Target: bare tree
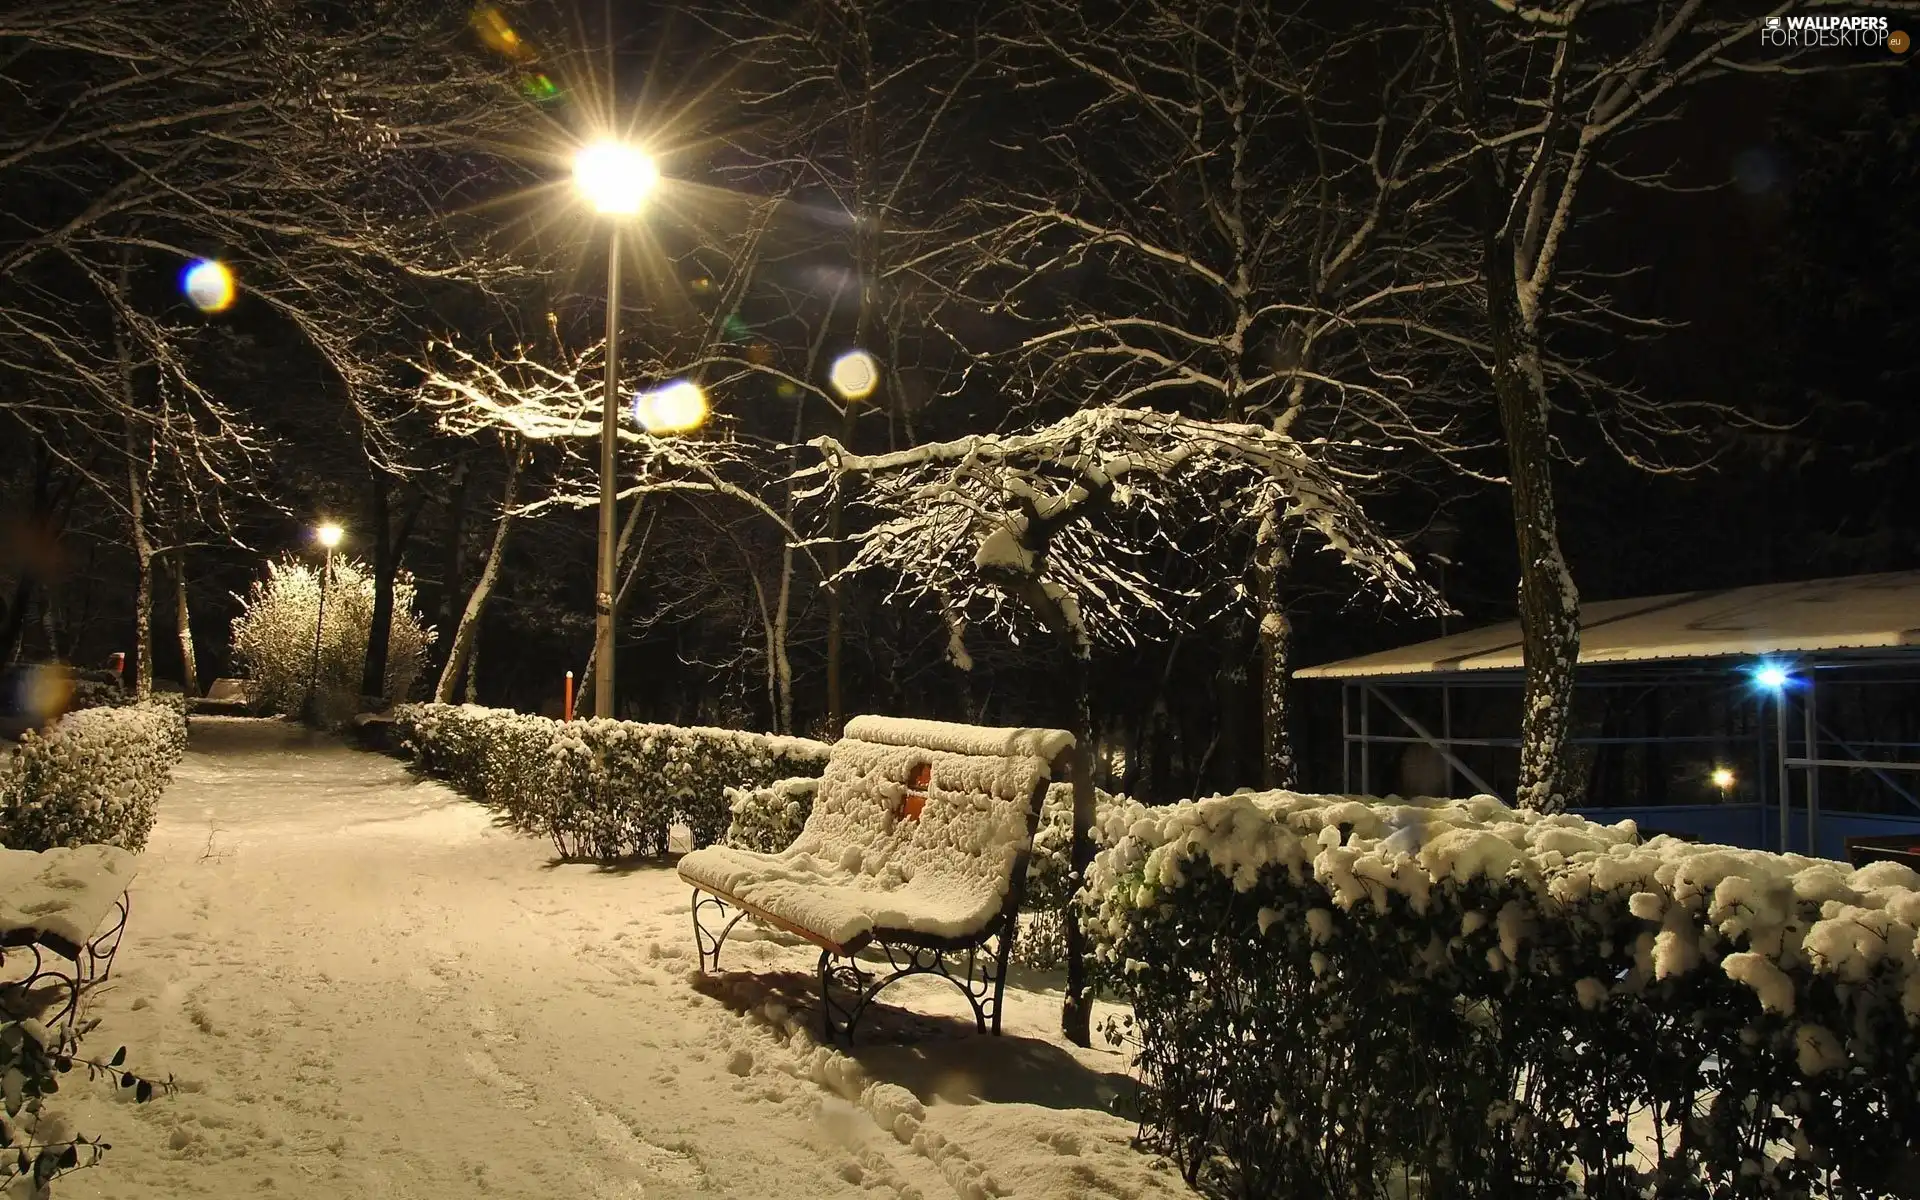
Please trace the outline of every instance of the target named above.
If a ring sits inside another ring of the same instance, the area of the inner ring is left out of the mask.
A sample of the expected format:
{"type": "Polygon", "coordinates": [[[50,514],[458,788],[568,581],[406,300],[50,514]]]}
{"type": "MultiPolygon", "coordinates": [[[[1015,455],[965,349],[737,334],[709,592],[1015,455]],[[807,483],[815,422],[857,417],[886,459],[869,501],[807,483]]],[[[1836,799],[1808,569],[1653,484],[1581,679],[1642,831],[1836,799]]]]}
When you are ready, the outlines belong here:
{"type": "MultiPolygon", "coordinates": [[[[1227,423],[1258,422],[1305,440],[1327,438],[1329,459],[1358,467],[1381,448],[1423,447],[1430,455],[1399,454],[1374,485],[1403,487],[1440,459],[1468,469],[1492,439],[1471,421],[1467,349],[1408,337],[1476,281],[1462,256],[1468,244],[1442,217],[1453,182],[1436,173],[1435,120],[1445,101],[1427,37],[1390,19],[1315,21],[1312,4],[1276,5],[1256,0],[1158,0],[1111,6],[1028,0],[989,30],[997,81],[1025,98],[1042,119],[1015,139],[1018,170],[985,183],[971,208],[981,229],[944,260],[964,278],[960,290],[1020,330],[1013,345],[986,348],[1032,401],[1054,411],[1083,404],[1154,407],[1227,423]]],[[[1294,767],[1287,735],[1288,549],[1280,520],[1256,521],[1251,554],[1241,560],[1257,598],[1263,774],[1270,787],[1291,785],[1294,767]]]]}
{"type": "MultiPolygon", "coordinates": [[[[809,258],[815,274],[831,274],[830,301],[809,303],[808,365],[819,362],[822,351],[858,346],[874,355],[882,375],[872,395],[842,396],[812,372],[804,401],[831,415],[841,442],[858,445],[884,419],[889,446],[916,441],[914,406],[963,365],[934,318],[949,289],[929,270],[938,249],[954,239],[965,214],[959,200],[975,183],[961,137],[980,94],[982,51],[965,8],[946,10],[908,0],[811,0],[789,7],[721,0],[704,12],[741,61],[733,98],[740,108],[742,131],[729,140],[742,159],[734,173],[758,189],[775,178],[793,199],[778,233],[809,258]]],[[[842,500],[831,498],[819,547],[826,592],[826,725],[836,737],[846,714],[847,595],[838,570],[846,528],[842,500]]]]}
{"type": "MultiPolygon", "coordinates": [[[[1171,593],[1141,565],[1149,549],[1171,545],[1178,529],[1201,530],[1215,537],[1278,521],[1316,533],[1368,584],[1419,609],[1433,609],[1438,598],[1418,579],[1408,556],[1369,519],[1332,470],[1290,437],[1265,426],[1200,420],[1131,406],[1085,408],[1051,425],[1015,436],[975,436],[874,456],[854,455],[832,438],[815,439],[827,463],[809,471],[828,492],[857,477],[866,487],[860,502],[880,518],[861,533],[848,573],[880,567],[899,580],[896,595],[930,602],[948,620],[955,663],[966,666],[965,632],[980,623],[1036,623],[1050,636],[1071,672],[1069,725],[1076,738],[1072,872],[1078,881],[1092,859],[1094,745],[1087,671],[1097,643],[1130,644],[1142,622],[1183,625],[1202,596],[1171,593]]],[[[1067,1037],[1086,1046],[1090,1035],[1084,940],[1075,906],[1067,906],[1068,981],[1061,1025],[1067,1037]]],[[[1201,557],[1220,552],[1210,540],[1201,557]]]]}
{"type": "Polygon", "coordinates": [[[1733,14],[1695,0],[1570,0],[1538,4],[1503,0],[1446,0],[1436,9],[1445,38],[1435,49],[1447,69],[1456,164],[1471,187],[1486,367],[1500,422],[1520,565],[1519,604],[1527,664],[1518,801],[1553,812],[1571,803],[1575,790],[1565,752],[1579,644],[1579,595],[1560,542],[1551,473],[1556,417],[1586,416],[1605,444],[1644,470],[1672,470],[1677,446],[1708,450],[1712,432],[1744,418],[1735,405],[1657,401],[1600,373],[1555,358],[1556,337],[1596,328],[1613,337],[1660,329],[1663,321],[1631,312],[1617,300],[1608,264],[1585,261],[1568,249],[1582,221],[1604,220],[1588,196],[1599,175],[1640,187],[1671,188],[1683,183],[1668,169],[1635,161],[1636,135],[1673,118],[1697,86],[1723,77],[1894,64],[1895,59],[1809,59],[1803,46],[1771,47],[1761,34],[1765,18],[1825,10],[1915,11],[1912,4],[1754,3],[1733,14]]]}

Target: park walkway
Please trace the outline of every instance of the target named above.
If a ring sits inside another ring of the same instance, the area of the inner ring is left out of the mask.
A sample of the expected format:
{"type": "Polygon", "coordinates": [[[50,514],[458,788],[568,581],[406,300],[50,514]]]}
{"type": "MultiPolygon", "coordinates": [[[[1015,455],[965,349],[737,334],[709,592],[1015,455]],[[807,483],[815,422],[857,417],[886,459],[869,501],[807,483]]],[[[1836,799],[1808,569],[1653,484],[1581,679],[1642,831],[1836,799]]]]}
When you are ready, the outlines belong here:
{"type": "Polygon", "coordinates": [[[114,1143],[106,1162],[58,1184],[61,1197],[354,1197],[447,1200],[477,1196],[619,1198],[1011,1195],[1149,1197],[1183,1194],[1177,1177],[1126,1147],[1132,1124],[1106,1111],[1124,1060],[1105,1051],[1075,1052],[1048,1037],[1058,1001],[1045,995],[1009,994],[1008,1036],[990,1047],[941,1019],[896,1023],[894,1044],[859,1051],[860,1065],[777,1031],[810,954],[753,938],[729,948],[730,966],[794,970],[786,982],[738,978],[719,988],[695,980],[683,889],[663,866],[614,871],[554,862],[549,844],[495,827],[486,810],[381,758],[277,722],[199,717],[136,879],[131,923],[110,984],[91,1001],[94,1053],[129,1044],[131,1066],[179,1080],[179,1093],[136,1107],[120,1092],[76,1078],[61,1093],[76,1128],[114,1143]],[[926,1106],[910,1125],[896,1123],[904,1093],[901,1084],[926,1106]]]}

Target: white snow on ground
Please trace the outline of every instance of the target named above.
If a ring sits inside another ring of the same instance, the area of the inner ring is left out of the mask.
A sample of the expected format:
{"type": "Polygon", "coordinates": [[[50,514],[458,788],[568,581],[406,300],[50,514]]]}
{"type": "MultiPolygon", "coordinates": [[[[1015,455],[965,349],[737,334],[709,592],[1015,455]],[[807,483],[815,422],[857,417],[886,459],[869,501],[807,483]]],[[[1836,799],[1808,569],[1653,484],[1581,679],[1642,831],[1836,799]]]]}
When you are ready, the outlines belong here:
{"type": "Polygon", "coordinates": [[[493,827],[488,811],[387,761],[274,722],[199,717],[134,884],[131,921],[110,982],[90,999],[92,1053],[130,1045],[129,1066],[179,1080],[180,1092],[137,1107],[126,1092],[74,1076],[59,1097],[76,1128],[114,1144],[104,1163],[57,1183],[60,1198],[252,1196],[450,1200],[484,1196],[650,1200],[697,1195],[803,1198],[861,1196],[1167,1197],[1187,1194],[1176,1173],[1128,1147],[1134,1124],[1107,1110],[1126,1083],[1121,1055],[1070,1048],[1057,1038],[1058,992],[1009,990],[1006,1037],[977,1037],[959,994],[941,981],[909,980],[883,997],[912,1010],[870,1013],[852,1057],[814,1045],[813,952],[735,930],[719,981],[697,979],[685,888],[663,864],[618,871],[553,862],[550,844],[493,827]]]}

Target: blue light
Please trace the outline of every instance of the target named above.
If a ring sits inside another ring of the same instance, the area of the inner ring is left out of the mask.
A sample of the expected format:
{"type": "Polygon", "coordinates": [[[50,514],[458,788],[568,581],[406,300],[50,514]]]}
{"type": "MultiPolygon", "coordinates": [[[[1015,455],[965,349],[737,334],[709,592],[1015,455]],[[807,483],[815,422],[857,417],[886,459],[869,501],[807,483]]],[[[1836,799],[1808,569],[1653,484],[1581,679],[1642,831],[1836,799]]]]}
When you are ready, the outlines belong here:
{"type": "Polygon", "coordinates": [[[1756,684],[1771,691],[1780,692],[1791,682],[1791,674],[1786,668],[1776,663],[1763,661],[1752,668],[1751,673],[1756,684]]]}

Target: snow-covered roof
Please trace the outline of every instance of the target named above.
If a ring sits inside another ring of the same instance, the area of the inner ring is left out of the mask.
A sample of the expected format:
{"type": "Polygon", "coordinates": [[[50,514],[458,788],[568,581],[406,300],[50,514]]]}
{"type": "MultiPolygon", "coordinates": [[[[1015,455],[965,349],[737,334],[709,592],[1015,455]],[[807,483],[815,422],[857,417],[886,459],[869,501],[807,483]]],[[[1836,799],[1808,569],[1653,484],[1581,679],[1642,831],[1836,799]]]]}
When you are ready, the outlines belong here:
{"type": "MultiPolygon", "coordinates": [[[[1581,664],[1613,664],[1738,656],[1791,655],[1920,646],[1920,570],[1584,603],[1582,607],[1581,664]]],[[[1297,679],[1360,678],[1519,669],[1524,666],[1519,622],[1514,620],[1403,647],[1298,670],[1297,679]]]]}

